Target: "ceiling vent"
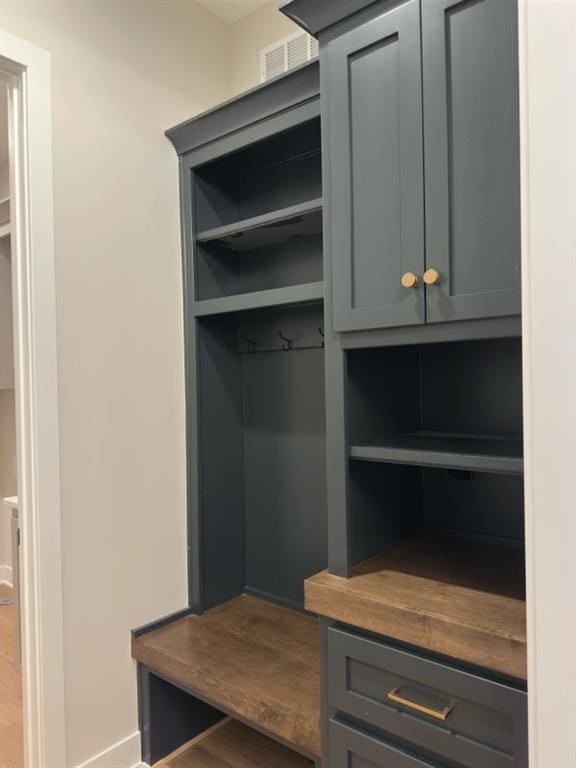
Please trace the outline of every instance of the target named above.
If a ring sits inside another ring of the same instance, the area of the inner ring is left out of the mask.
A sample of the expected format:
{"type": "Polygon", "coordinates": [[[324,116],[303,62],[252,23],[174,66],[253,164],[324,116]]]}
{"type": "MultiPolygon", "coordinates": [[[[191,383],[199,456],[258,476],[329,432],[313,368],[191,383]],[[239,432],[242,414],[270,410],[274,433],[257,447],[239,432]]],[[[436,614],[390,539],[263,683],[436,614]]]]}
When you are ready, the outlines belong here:
{"type": "Polygon", "coordinates": [[[305,32],[297,32],[284,38],[265,48],[261,52],[261,81],[265,82],[309,61],[318,56],[319,49],[317,40],[305,32]]]}

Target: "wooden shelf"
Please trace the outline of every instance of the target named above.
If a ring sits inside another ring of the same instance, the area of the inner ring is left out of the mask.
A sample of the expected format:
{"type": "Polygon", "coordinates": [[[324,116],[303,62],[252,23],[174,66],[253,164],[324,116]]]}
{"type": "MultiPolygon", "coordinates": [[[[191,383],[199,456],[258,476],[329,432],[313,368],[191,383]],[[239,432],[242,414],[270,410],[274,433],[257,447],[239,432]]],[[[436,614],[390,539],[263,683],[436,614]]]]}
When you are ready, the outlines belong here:
{"type": "Polygon", "coordinates": [[[199,615],[191,615],[134,639],[132,651],[135,659],[227,713],[255,726],[259,730],[286,743],[311,756],[320,755],[320,701],[318,623],[316,618],[249,596],[242,596],[199,615]]]}
{"type": "Polygon", "coordinates": [[[228,718],[219,723],[157,764],[155,768],[221,768],[293,768],[310,768],[314,765],[311,761],[242,724],[228,718]]]}
{"type": "Polygon", "coordinates": [[[215,243],[234,251],[242,251],[255,249],[286,241],[292,237],[316,234],[322,232],[322,199],[320,198],[220,227],[200,232],[196,236],[196,243],[215,243]]]}
{"type": "Polygon", "coordinates": [[[388,554],[378,554],[354,566],[351,578],[347,579],[332,575],[325,571],[305,581],[306,607],[318,614],[470,663],[522,679],[526,678],[526,619],[523,552],[516,548],[460,540],[421,538],[402,543],[388,554]]]}
{"type": "Polygon", "coordinates": [[[197,317],[221,314],[286,305],[304,304],[322,301],[324,296],[324,282],[306,284],[218,298],[194,302],[193,311],[197,317]]]}
{"type": "Polygon", "coordinates": [[[522,441],[479,436],[459,435],[428,432],[418,432],[399,436],[393,439],[385,439],[380,442],[350,447],[350,457],[357,460],[403,464],[411,464],[424,467],[449,468],[483,472],[510,474],[518,474],[523,473],[522,441]]]}

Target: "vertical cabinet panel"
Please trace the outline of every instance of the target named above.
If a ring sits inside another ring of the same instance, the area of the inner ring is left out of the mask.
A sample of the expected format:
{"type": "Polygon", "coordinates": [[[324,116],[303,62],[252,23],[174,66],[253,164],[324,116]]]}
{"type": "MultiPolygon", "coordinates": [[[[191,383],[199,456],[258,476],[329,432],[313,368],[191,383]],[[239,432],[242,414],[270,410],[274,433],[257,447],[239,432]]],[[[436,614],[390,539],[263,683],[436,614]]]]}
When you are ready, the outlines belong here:
{"type": "Polygon", "coordinates": [[[401,277],[407,271],[422,275],[424,260],[421,70],[418,0],[411,0],[401,6],[331,42],[328,46],[327,60],[329,71],[328,118],[330,142],[330,171],[332,238],[334,277],[335,329],[339,331],[420,323],[424,321],[423,291],[402,287],[401,277]]]}
{"type": "Polygon", "coordinates": [[[426,209],[426,266],[439,270],[440,283],[426,288],[427,322],[434,322],[516,314],[520,312],[520,231],[517,18],[516,0],[426,0],[422,4],[423,73],[426,209]]]}

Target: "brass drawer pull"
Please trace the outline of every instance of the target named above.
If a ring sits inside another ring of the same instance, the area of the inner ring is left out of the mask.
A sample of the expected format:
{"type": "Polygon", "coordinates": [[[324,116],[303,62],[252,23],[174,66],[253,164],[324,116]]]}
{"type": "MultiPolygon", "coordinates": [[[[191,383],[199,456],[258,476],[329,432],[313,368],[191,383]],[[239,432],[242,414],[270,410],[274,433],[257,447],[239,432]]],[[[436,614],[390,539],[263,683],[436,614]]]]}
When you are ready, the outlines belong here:
{"type": "Polygon", "coordinates": [[[422,713],[439,720],[445,721],[449,716],[453,709],[453,705],[448,705],[442,710],[436,709],[422,705],[405,698],[399,694],[399,688],[394,688],[387,694],[387,698],[392,701],[422,713]]]}

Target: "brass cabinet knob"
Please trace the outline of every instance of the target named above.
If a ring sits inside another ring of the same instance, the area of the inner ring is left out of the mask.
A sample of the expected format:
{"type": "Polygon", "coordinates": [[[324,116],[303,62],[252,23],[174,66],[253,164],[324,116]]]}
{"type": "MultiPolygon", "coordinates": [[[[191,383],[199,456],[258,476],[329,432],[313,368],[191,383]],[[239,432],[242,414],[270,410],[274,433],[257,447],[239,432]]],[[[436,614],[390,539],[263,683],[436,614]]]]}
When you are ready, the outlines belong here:
{"type": "Polygon", "coordinates": [[[418,277],[412,272],[407,272],[402,275],[401,282],[402,286],[406,288],[413,288],[417,287],[418,283],[418,277]]]}
{"type": "Polygon", "coordinates": [[[430,286],[435,285],[440,283],[441,276],[437,269],[432,268],[428,268],[424,273],[423,278],[425,284],[430,286]]]}

